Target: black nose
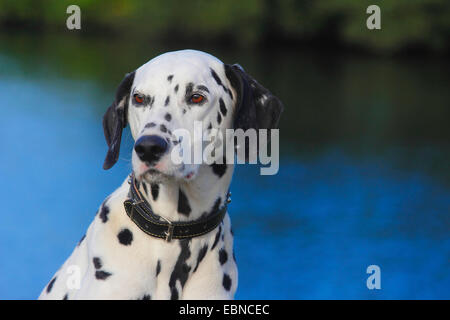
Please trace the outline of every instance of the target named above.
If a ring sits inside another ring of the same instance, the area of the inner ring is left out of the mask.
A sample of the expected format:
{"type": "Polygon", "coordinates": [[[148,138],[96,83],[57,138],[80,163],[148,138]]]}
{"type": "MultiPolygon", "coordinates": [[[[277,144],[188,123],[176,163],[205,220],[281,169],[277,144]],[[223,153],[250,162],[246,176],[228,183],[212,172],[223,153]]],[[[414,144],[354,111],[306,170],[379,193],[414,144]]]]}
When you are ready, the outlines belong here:
{"type": "Polygon", "coordinates": [[[158,161],[165,152],[167,151],[168,147],[166,140],[159,136],[155,135],[146,135],[148,136],[143,136],[139,138],[136,142],[134,147],[135,151],[138,156],[142,161],[150,163],[158,161]]]}

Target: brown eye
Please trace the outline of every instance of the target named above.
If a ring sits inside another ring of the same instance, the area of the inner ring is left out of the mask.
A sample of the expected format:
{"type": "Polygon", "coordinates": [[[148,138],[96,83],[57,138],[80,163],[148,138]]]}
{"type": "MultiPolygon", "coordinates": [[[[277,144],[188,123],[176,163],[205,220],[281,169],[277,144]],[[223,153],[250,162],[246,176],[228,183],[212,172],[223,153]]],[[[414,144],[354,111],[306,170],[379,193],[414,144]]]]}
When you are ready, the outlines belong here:
{"type": "Polygon", "coordinates": [[[142,104],[144,100],[142,96],[138,94],[135,94],[134,97],[134,101],[139,104],[142,104]]]}
{"type": "Polygon", "coordinates": [[[191,102],[196,104],[201,103],[204,99],[204,97],[202,95],[198,94],[193,94],[190,99],[191,102]]]}

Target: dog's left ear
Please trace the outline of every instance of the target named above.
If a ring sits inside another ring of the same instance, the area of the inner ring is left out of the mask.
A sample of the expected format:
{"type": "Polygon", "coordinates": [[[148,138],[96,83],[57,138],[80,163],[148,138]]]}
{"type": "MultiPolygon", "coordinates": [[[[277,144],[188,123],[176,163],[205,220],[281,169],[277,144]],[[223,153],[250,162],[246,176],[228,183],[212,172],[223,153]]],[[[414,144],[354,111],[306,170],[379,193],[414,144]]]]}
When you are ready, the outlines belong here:
{"type": "Polygon", "coordinates": [[[234,119],[234,129],[242,129],[245,131],[250,128],[255,129],[274,129],[278,127],[278,123],[282,112],[284,108],[281,101],[268,90],[258,83],[255,79],[245,72],[241,66],[235,64],[233,65],[225,65],[225,71],[226,75],[237,94],[237,101],[234,119]]]}
{"type": "Polygon", "coordinates": [[[107,154],[103,166],[104,170],[110,169],[117,161],[119,156],[121,140],[123,128],[125,128],[127,124],[127,114],[130,91],[134,80],[135,72],[133,72],[126,75],[117,88],[114,101],[108,109],[103,117],[103,126],[105,138],[108,146],[107,154]]]}
{"type": "MultiPolygon", "coordinates": [[[[245,72],[241,66],[236,64],[232,65],[225,65],[225,71],[226,75],[237,94],[233,126],[235,130],[241,128],[244,132],[250,129],[268,129],[267,140],[265,143],[269,143],[271,136],[270,130],[278,128],[278,123],[282,112],[284,108],[280,100],[268,90],[258,83],[255,79],[245,72]]],[[[238,141],[236,141],[235,150],[241,149],[244,153],[245,160],[248,161],[252,156],[256,156],[253,152],[259,150],[260,144],[259,135],[257,132],[257,137],[256,150],[251,148],[249,144],[244,142],[244,146],[240,146],[238,141]]]]}

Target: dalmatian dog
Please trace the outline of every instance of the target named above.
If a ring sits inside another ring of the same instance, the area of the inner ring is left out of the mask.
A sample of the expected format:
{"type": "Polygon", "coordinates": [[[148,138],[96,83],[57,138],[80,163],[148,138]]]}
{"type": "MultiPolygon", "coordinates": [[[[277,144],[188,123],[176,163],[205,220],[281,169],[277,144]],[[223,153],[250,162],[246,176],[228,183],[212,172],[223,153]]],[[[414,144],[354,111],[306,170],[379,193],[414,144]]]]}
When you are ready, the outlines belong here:
{"type": "Polygon", "coordinates": [[[176,163],[170,159],[173,150],[183,151],[184,145],[174,133],[180,127],[192,134],[195,122],[200,122],[207,133],[223,131],[227,129],[276,129],[283,106],[280,101],[256,81],[238,65],[229,65],[206,53],[194,50],[181,50],[160,55],[125,76],[117,89],[114,101],[104,115],[103,124],[108,150],[103,169],[110,169],[118,159],[123,128],[129,125],[135,143],[132,155],[132,179],[128,176],[121,186],[105,199],[88,229],[70,256],[55,274],[40,294],[40,299],[233,299],[238,283],[238,274],[233,247],[233,235],[229,216],[226,211],[227,199],[234,166],[227,161],[208,164],[176,163]],[[189,226],[197,221],[206,221],[211,214],[221,217],[201,233],[175,236],[171,239],[155,236],[143,227],[148,220],[137,221],[134,213],[129,215],[124,204],[132,195],[131,190],[143,198],[133,204],[146,202],[161,223],[155,222],[154,226],[175,223],[189,226]]]}

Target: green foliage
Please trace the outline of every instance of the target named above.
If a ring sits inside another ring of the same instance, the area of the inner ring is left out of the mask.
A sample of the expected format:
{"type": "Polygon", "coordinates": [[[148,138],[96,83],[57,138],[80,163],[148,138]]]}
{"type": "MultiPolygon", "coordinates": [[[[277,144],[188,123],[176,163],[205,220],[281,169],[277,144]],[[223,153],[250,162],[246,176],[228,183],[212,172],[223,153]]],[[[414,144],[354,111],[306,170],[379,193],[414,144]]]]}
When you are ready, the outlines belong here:
{"type": "Polygon", "coordinates": [[[437,51],[449,49],[450,29],[450,0],[386,0],[382,1],[366,0],[285,0],[281,1],[269,0],[192,0],[188,1],[162,0],[77,0],[2,0],[0,7],[0,21],[4,33],[8,28],[27,27],[51,31],[56,30],[65,31],[66,9],[70,4],[76,4],[81,7],[83,33],[102,33],[106,31],[119,36],[136,38],[144,41],[156,39],[163,40],[177,40],[182,39],[208,41],[217,41],[230,40],[241,45],[250,46],[263,42],[267,43],[275,38],[284,39],[293,42],[301,42],[307,40],[332,41],[369,48],[381,52],[394,52],[416,44],[437,51]],[[367,30],[366,25],[367,14],[365,9],[372,4],[378,4],[381,9],[382,30],[367,30]]]}

